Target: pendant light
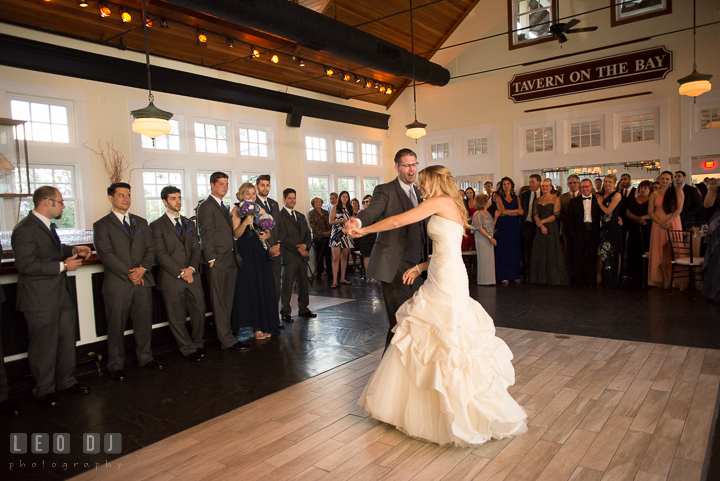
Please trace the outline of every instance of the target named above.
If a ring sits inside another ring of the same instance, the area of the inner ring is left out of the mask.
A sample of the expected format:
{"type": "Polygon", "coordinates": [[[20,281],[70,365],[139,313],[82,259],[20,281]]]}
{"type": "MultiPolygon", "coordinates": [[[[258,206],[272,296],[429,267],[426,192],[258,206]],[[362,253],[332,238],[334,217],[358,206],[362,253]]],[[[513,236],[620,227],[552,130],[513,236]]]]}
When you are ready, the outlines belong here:
{"type": "Polygon", "coordinates": [[[411,123],[406,125],[406,134],[407,136],[416,140],[426,135],[426,126],[428,125],[417,121],[417,106],[416,93],[415,70],[414,38],[413,21],[413,13],[412,0],[410,0],[411,37],[412,61],[413,94],[414,112],[414,121],[411,123]]]}
{"type": "Polygon", "coordinates": [[[680,83],[679,92],[682,95],[686,95],[692,97],[696,97],[711,90],[711,85],[710,80],[713,75],[698,73],[696,65],[696,0],[693,0],[693,72],[689,75],[678,80],[679,85],[680,83]]]}
{"type": "MultiPolygon", "coordinates": [[[[157,108],[153,103],[154,99],[151,88],[151,79],[149,53],[148,28],[147,21],[143,25],[145,37],[146,65],[148,82],[148,96],[149,104],[145,108],[131,111],[130,113],[135,119],[132,125],[132,130],[153,139],[153,144],[156,137],[171,133],[171,126],[169,122],[173,115],[172,113],[157,108]]],[[[143,18],[147,18],[146,5],[146,1],[143,0],[143,18]]]]}

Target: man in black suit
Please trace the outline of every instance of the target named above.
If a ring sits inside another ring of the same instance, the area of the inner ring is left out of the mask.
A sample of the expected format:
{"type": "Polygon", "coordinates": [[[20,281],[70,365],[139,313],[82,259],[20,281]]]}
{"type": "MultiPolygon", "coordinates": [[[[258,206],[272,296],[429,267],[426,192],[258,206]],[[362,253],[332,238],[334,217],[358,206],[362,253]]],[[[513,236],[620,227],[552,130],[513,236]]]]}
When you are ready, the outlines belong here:
{"type": "Polygon", "coordinates": [[[190,361],[198,361],[205,355],[204,346],[205,307],[204,294],[200,278],[199,267],[202,255],[195,223],[181,215],[182,203],[181,190],[173,186],[165,186],[161,192],[161,198],[167,209],[167,213],[150,224],[154,242],[156,261],[161,267],[158,273],[157,288],[162,294],[168,317],[171,330],[180,348],[181,353],[190,361]],[[189,313],[192,332],[191,337],[186,327],[186,313],[189,313]]]}
{"type": "MultiPolygon", "coordinates": [[[[7,376],[4,363],[4,359],[2,351],[2,337],[0,332],[0,415],[17,416],[23,411],[21,409],[7,402],[9,390],[7,380],[7,376]]],[[[2,288],[0,286],[0,304],[6,301],[2,288]]],[[[0,252],[2,252],[2,245],[0,241],[0,252]]]]}
{"type": "Polygon", "coordinates": [[[630,174],[625,173],[621,175],[617,190],[622,195],[620,206],[619,215],[622,220],[621,257],[621,268],[624,274],[625,273],[627,264],[626,259],[626,239],[633,221],[627,218],[626,213],[631,201],[636,197],[636,189],[632,185],[630,174]]]}
{"type": "MultiPolygon", "coordinates": [[[[271,260],[275,282],[276,294],[277,299],[281,299],[281,285],[282,281],[281,272],[281,258],[280,243],[278,236],[277,218],[280,212],[280,207],[277,201],[268,197],[271,185],[271,176],[268,174],[264,174],[257,177],[256,182],[256,192],[257,202],[268,214],[272,215],[276,222],[276,226],[270,231],[270,238],[266,240],[269,247],[268,252],[271,260]]],[[[285,328],[281,320],[279,324],[279,329],[285,328]]]]}
{"type": "Polygon", "coordinates": [[[208,265],[207,273],[210,285],[213,314],[217,335],[223,349],[238,350],[244,351],[250,349],[247,345],[237,340],[232,333],[230,320],[238,268],[242,261],[237,252],[232,232],[232,221],[228,207],[223,203],[222,198],[228,193],[229,183],[227,174],[220,172],[214,172],[210,177],[211,193],[197,208],[197,223],[202,251],[205,261],[208,265]]]}
{"type": "Polygon", "coordinates": [[[132,325],[136,346],[136,353],[139,366],[158,371],[163,366],[153,359],[151,347],[152,323],[152,288],[155,284],[150,268],[154,265],[155,251],[150,227],[144,218],[128,213],[131,203],[131,185],[120,182],[110,185],[107,190],[108,199],[112,206],[111,212],[94,223],[94,244],[97,254],[104,266],[104,278],[102,291],[107,319],[108,367],[111,378],[117,381],[125,380],[124,364],[125,356],[124,333],[127,327],[128,320],[132,318],[132,325]]]}
{"type": "Polygon", "coordinates": [[[674,175],[675,184],[679,188],[683,190],[684,196],[684,202],[681,214],[680,216],[683,230],[687,230],[693,224],[705,221],[703,201],[699,191],[695,186],[686,183],[686,175],[684,171],[677,171],[674,175]]]}
{"type": "Polygon", "coordinates": [[[296,202],[296,190],[287,187],[283,192],[284,207],[276,218],[278,238],[282,249],[282,304],[280,313],[284,322],[292,322],[290,301],[294,284],[297,279],[298,291],[298,317],[314,318],[318,315],[309,310],[309,285],[308,272],[309,250],[311,242],[311,236],[309,227],[304,215],[295,210],[296,202]]]}
{"type": "Polygon", "coordinates": [[[44,406],[53,407],[59,403],[55,392],[65,390],[76,393],[89,394],[89,388],[78,382],[74,376],[76,337],[76,307],[68,288],[67,272],[76,270],[91,253],[87,246],[70,247],[61,243],[56,231],[56,225],[52,220],[61,218],[65,205],[60,191],[54,187],[42,186],[33,193],[34,210],[15,226],[11,239],[18,275],[16,310],[22,311],[28,326],[28,360],[35,383],[33,394],[44,406]]]}
{"type": "Polygon", "coordinates": [[[539,189],[542,178],[537,174],[531,174],[529,180],[529,190],[520,195],[520,201],[524,214],[520,217],[522,242],[521,246],[522,274],[526,281],[529,277],[529,269],[532,247],[536,230],[536,226],[533,220],[533,207],[540,195],[539,189]]]}
{"type": "Polygon", "coordinates": [[[569,233],[569,247],[572,253],[574,268],[570,271],[574,274],[573,285],[592,285],[596,284],[597,258],[598,247],[600,236],[600,225],[601,211],[595,198],[592,182],[588,179],[584,179],[580,185],[581,195],[577,196],[570,200],[568,211],[569,233]]]}
{"type": "MultiPolygon", "coordinates": [[[[393,334],[392,330],[396,324],[396,312],[422,285],[422,276],[417,276],[411,285],[404,284],[403,275],[409,269],[423,262],[426,258],[428,247],[426,235],[426,220],[400,228],[378,233],[371,255],[367,271],[367,276],[381,281],[383,296],[389,323],[389,329],[386,339],[386,346],[390,344],[393,334]]],[[[422,202],[420,192],[414,185],[417,174],[418,163],[416,154],[411,149],[402,149],[395,154],[394,165],[398,175],[395,180],[375,187],[371,203],[354,218],[346,222],[346,228],[351,234],[353,229],[371,225],[387,217],[397,215],[410,210],[422,202]]]]}

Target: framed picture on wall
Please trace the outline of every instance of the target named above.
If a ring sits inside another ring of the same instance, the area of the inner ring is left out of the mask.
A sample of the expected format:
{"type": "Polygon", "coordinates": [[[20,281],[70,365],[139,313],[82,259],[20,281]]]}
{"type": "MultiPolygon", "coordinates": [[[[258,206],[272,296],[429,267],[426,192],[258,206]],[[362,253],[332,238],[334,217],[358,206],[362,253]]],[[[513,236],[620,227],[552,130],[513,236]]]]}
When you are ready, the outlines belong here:
{"type": "Polygon", "coordinates": [[[671,13],[672,11],[672,0],[610,0],[611,6],[611,26],[616,26],[625,24],[671,13]]]}

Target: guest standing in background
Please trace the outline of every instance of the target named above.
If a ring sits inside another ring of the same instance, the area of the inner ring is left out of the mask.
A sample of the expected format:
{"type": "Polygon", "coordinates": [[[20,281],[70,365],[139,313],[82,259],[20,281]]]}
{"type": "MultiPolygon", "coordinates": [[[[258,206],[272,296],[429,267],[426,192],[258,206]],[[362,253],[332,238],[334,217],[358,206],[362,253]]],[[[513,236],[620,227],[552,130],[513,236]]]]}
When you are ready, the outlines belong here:
{"type": "Polygon", "coordinates": [[[316,265],[315,274],[316,278],[320,278],[325,271],[329,280],[332,272],[332,264],[331,249],[329,243],[332,228],[329,223],[329,212],[321,207],[323,203],[321,197],[316,197],[311,200],[311,205],[313,208],[308,215],[316,258],[316,265]]]}
{"type": "Polygon", "coordinates": [[[354,240],[343,232],[344,224],[355,214],[347,191],[341,191],[339,198],[338,203],[332,207],[329,216],[329,222],[332,227],[330,245],[332,249],[333,259],[333,283],[330,288],[337,288],[339,284],[351,284],[345,277],[349,252],[354,246],[354,240]],[[338,272],[340,269],[340,280],[338,283],[338,272]]]}
{"type": "Polygon", "coordinates": [[[648,202],[652,185],[650,181],[645,180],[640,183],[636,189],[637,195],[632,198],[628,204],[626,210],[626,220],[622,226],[627,226],[628,233],[627,242],[627,253],[626,257],[627,261],[627,274],[634,283],[638,283],[643,278],[643,255],[649,250],[652,221],[648,213],[649,202],[648,202]]]}
{"type": "Polygon", "coordinates": [[[335,206],[333,205],[337,205],[338,199],[338,194],[334,192],[333,192],[329,194],[329,197],[330,205],[335,206]]]}
{"type": "Polygon", "coordinates": [[[708,193],[704,200],[704,206],[707,214],[708,224],[716,217],[720,215],[720,185],[717,184],[717,180],[713,178],[708,180],[708,193]]]}
{"type": "Polygon", "coordinates": [[[536,174],[531,174],[529,180],[528,190],[520,194],[520,206],[523,210],[523,214],[520,218],[520,222],[522,237],[521,251],[522,267],[521,274],[526,281],[529,277],[531,252],[536,231],[536,226],[532,218],[534,205],[540,193],[539,191],[541,179],[540,175],[536,174]]]}
{"type": "Polygon", "coordinates": [[[357,198],[353,198],[351,201],[351,203],[353,208],[353,212],[357,213],[360,209],[360,203],[358,199],[357,198]]]}
{"type": "Polygon", "coordinates": [[[486,195],[488,196],[488,205],[486,209],[494,218],[497,210],[496,199],[496,192],[493,185],[492,181],[487,181],[483,184],[486,195]]]}
{"type": "MultiPolygon", "coordinates": [[[[258,226],[253,225],[253,216],[249,215],[241,216],[240,209],[244,202],[256,202],[256,189],[252,183],[243,183],[236,194],[237,201],[231,212],[233,236],[236,240],[236,250],[243,260],[237,272],[231,315],[231,324],[233,332],[237,334],[241,328],[253,328],[255,340],[269,338],[277,329],[278,324],[277,307],[278,303],[275,292],[275,283],[271,260],[263,242],[267,242],[271,235],[270,230],[260,231],[258,226]]],[[[266,213],[262,207],[260,213],[266,213]]]]}
{"type": "Polygon", "coordinates": [[[575,286],[596,285],[596,265],[598,254],[598,247],[600,235],[600,219],[602,212],[594,198],[594,191],[592,182],[588,179],[583,179],[580,183],[580,194],[570,201],[568,212],[569,233],[568,240],[568,245],[571,251],[574,266],[573,271],[575,278],[571,280],[575,286]]]}
{"type": "Polygon", "coordinates": [[[520,282],[521,260],[521,232],[519,218],[523,216],[523,210],[515,193],[515,185],[512,179],[505,176],[501,181],[502,195],[498,197],[498,207],[497,232],[495,237],[497,241],[497,248],[495,252],[496,279],[502,282],[505,287],[511,281],[520,282]]]}
{"type": "Polygon", "coordinates": [[[671,287],[672,254],[667,229],[678,230],[683,230],[680,218],[684,201],[684,192],[673,185],[673,174],[668,171],[663,171],[659,178],[660,187],[659,191],[650,195],[649,200],[648,213],[652,221],[649,255],[649,262],[648,285],[665,288],[678,287],[684,290],[688,283],[688,279],[675,279],[675,285],[671,287]]]}
{"type": "MultiPolygon", "coordinates": [[[[474,214],[476,209],[474,204],[475,192],[470,186],[465,191],[465,205],[467,209],[469,214],[470,220],[474,214]]],[[[470,229],[466,229],[465,234],[462,239],[461,250],[464,251],[470,251],[475,250],[475,237],[471,234],[470,229]]]]}
{"type": "Polygon", "coordinates": [[[604,193],[604,189],[603,185],[604,183],[602,178],[596,178],[594,183],[595,187],[595,194],[598,195],[603,195],[604,193]]]}
{"type": "Polygon", "coordinates": [[[474,203],[475,211],[473,215],[471,224],[475,239],[475,246],[477,253],[477,285],[496,285],[495,262],[495,247],[498,241],[493,237],[494,229],[494,218],[487,210],[489,196],[485,194],[480,194],[474,197],[474,203]]]}
{"type": "Polygon", "coordinates": [[[675,186],[683,191],[684,196],[684,200],[680,217],[683,230],[687,230],[691,227],[699,226],[698,224],[703,223],[705,220],[703,205],[703,201],[699,191],[692,183],[686,183],[686,175],[684,171],[676,171],[674,175],[675,186]]]}
{"type": "Polygon", "coordinates": [[[602,216],[600,236],[600,258],[602,262],[601,278],[604,286],[608,288],[619,288],[619,273],[622,245],[622,222],[619,215],[621,207],[622,195],[615,188],[617,177],[613,174],[608,174],[603,180],[604,190],[603,195],[595,196],[602,212],[602,216]]]}
{"type": "Polygon", "coordinates": [[[652,192],[658,192],[660,189],[660,184],[658,181],[654,181],[652,184],[652,192]]]}
{"type": "Polygon", "coordinates": [[[561,209],[560,199],[552,193],[552,182],[548,179],[541,181],[541,195],[534,206],[533,218],[537,230],[535,234],[530,263],[530,282],[535,284],[554,285],[569,285],[570,281],[559,236],[559,220],[561,209]]]}
{"type": "MultiPolygon", "coordinates": [[[[372,233],[353,240],[359,247],[363,259],[366,275],[366,283],[374,282],[374,284],[378,284],[377,279],[372,279],[367,273],[371,255],[374,244],[377,238],[377,233],[372,233]]],[[[363,199],[361,209],[362,210],[366,209],[372,200],[372,195],[366,195],[363,199]]]]}

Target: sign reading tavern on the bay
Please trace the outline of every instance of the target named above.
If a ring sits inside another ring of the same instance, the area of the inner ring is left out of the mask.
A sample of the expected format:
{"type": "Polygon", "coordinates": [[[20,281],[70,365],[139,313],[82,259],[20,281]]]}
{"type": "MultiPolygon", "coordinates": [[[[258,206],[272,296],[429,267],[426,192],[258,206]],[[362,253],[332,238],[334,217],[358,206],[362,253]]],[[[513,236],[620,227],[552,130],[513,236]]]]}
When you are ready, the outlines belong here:
{"type": "Polygon", "coordinates": [[[663,79],[672,69],[672,53],[662,46],[649,49],[631,52],[619,55],[542,70],[515,75],[509,83],[509,97],[516,103],[577,93],[663,79]]]}

